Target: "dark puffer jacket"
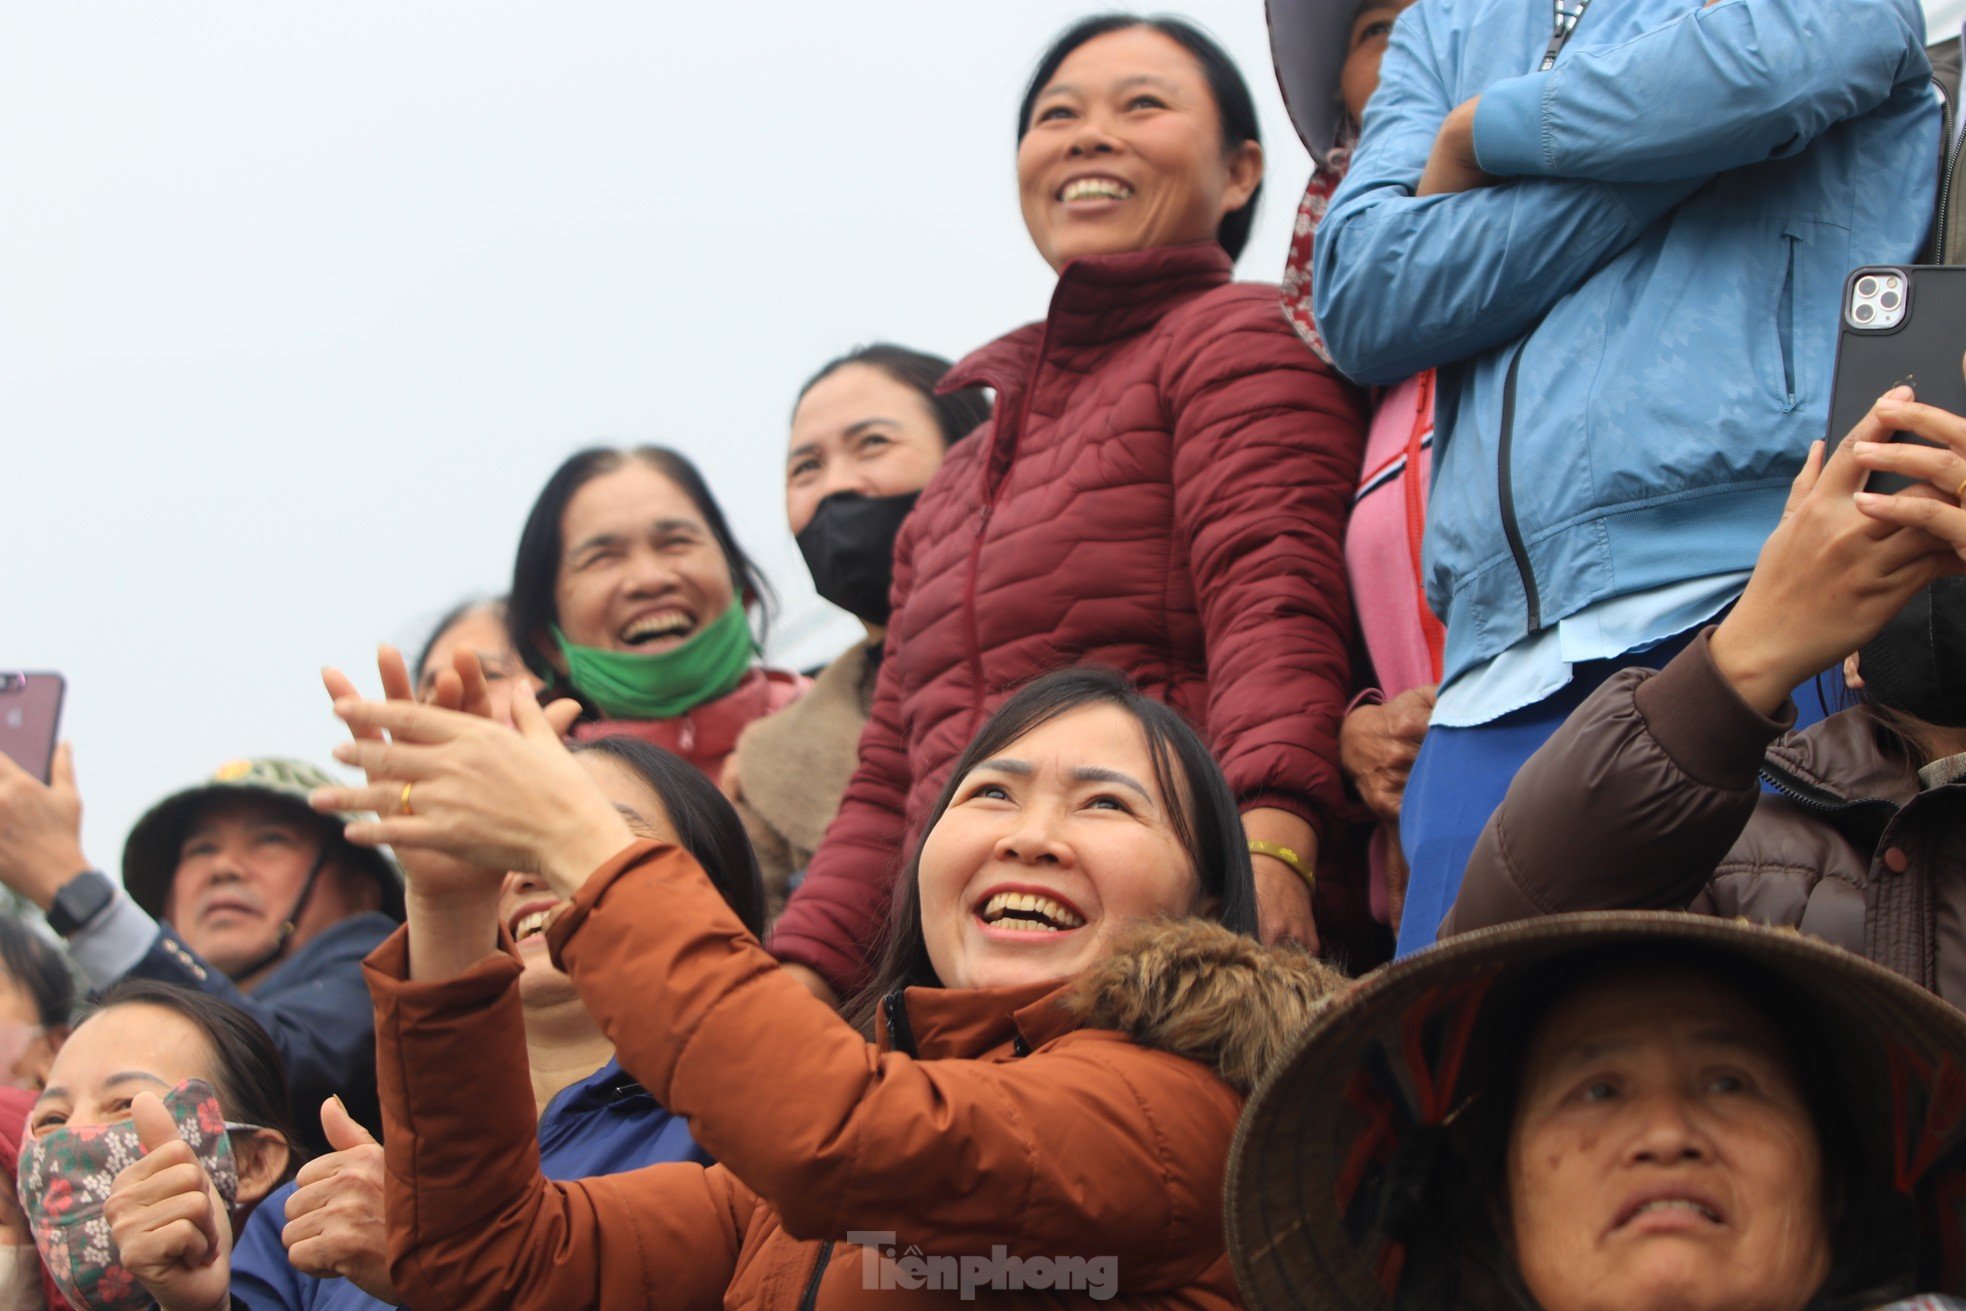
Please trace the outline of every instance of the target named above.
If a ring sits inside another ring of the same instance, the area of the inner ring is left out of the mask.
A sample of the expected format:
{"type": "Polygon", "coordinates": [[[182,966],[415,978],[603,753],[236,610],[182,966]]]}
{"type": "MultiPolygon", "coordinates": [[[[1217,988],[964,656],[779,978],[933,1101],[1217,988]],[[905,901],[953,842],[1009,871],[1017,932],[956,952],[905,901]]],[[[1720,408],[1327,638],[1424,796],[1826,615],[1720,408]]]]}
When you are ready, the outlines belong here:
{"type": "Polygon", "coordinates": [[[1440,937],[1548,913],[1605,909],[1673,909],[1793,927],[1883,965],[1954,1003],[1966,1007],[1966,781],[1925,788],[1905,757],[1886,746],[1875,723],[1861,710],[1846,710],[1798,734],[1748,707],[1712,663],[1708,631],[1660,671],[1623,670],[1592,695],[1521,771],[1481,838],[1440,937]],[[1772,796],[1758,786],[1764,777],[1780,790],[1772,796]]]}
{"type": "Polygon", "coordinates": [[[1366,427],[1361,394],[1303,348],[1279,311],[1275,287],[1230,283],[1231,261],[1211,242],[1074,261],[1060,276],[1047,319],[1006,336],[957,365],[942,386],[996,388],[994,419],[953,449],[903,529],[897,547],[887,652],[851,786],[771,940],[779,957],[812,967],[844,993],[864,982],[903,853],[963,747],[1012,688],[1046,671],[1083,660],[1112,664],[1202,728],[1245,810],[1270,806],[1298,814],[1321,832],[1345,807],[1335,738],[1347,695],[1351,625],[1341,539],[1366,427]]]}

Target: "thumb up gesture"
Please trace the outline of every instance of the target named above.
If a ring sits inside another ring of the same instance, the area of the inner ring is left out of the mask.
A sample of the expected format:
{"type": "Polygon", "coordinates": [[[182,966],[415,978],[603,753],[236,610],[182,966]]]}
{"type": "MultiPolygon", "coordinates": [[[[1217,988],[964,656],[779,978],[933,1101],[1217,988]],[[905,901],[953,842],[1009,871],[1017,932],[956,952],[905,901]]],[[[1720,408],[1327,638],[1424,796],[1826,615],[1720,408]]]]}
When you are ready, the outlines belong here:
{"type": "Polygon", "coordinates": [[[139,1092],[132,1102],[132,1112],[143,1157],[119,1173],[104,1208],[125,1269],[145,1286],[162,1311],[221,1311],[229,1306],[229,1258],[232,1242],[230,1217],[209,1176],[180,1135],[169,1113],[154,1092],[139,1092]]]}
{"type": "Polygon", "coordinates": [[[337,1097],[322,1103],[322,1128],[334,1151],[310,1161],[296,1176],[296,1191],[288,1198],[282,1239],[294,1268],[320,1278],[343,1277],[379,1301],[394,1305],[400,1301],[389,1278],[383,1192],[383,1148],[349,1114],[337,1097]]]}

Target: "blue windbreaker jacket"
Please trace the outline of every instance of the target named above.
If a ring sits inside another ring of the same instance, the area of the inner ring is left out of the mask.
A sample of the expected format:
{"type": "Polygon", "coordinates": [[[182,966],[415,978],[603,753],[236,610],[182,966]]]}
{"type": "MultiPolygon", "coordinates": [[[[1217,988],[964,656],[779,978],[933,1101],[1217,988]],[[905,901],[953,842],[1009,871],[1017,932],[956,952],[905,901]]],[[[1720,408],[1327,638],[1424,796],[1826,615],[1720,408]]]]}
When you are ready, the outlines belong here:
{"type": "Polygon", "coordinates": [[[1425,549],[1429,601],[1446,622],[1448,678],[1596,601],[1752,565],[1811,441],[1824,436],[1842,283],[1854,265],[1914,260],[1929,228],[1936,193],[1941,112],[1924,50],[1923,13],[1909,0],[1594,0],[1549,73],[1535,72],[1553,33],[1548,0],[1421,0],[1398,20],[1351,167],[1317,236],[1315,312],[1339,368],[1363,383],[1390,383],[1441,366],[1435,471],[1425,549]],[[1412,195],[1448,111],[1479,94],[1474,146],[1482,167],[1509,180],[1478,191],[1417,199],[1412,195]]]}

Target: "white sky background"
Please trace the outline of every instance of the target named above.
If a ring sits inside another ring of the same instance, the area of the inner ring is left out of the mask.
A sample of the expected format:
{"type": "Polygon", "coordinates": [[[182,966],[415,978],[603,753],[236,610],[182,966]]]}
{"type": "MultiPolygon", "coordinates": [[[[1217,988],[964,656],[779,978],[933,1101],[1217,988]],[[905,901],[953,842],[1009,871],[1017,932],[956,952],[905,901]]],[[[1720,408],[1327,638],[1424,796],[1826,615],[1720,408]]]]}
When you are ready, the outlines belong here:
{"type": "MultiPolygon", "coordinates": [[[[1044,311],[1052,280],[1019,219],[1013,168],[1016,98],[1048,38],[1094,6],[1043,0],[848,0],[848,4],[512,3],[0,3],[0,668],[61,670],[70,681],[63,733],[76,743],[89,856],[115,873],[125,829],[155,797],[237,755],[292,754],[323,761],[338,737],[316,671],[333,662],[372,686],[375,641],[416,646],[440,611],[466,593],[503,590],[524,511],[558,460],[591,441],[671,443],[694,457],[781,594],[779,663],[816,664],[850,641],[854,624],[816,600],[783,520],[781,454],[795,388],[823,360],[879,337],[956,357],[1044,311]]],[[[1192,0],[1178,8],[1221,38],[1258,94],[1270,164],[1262,214],[1239,275],[1274,282],[1309,165],[1274,88],[1261,0],[1192,0]]]]}

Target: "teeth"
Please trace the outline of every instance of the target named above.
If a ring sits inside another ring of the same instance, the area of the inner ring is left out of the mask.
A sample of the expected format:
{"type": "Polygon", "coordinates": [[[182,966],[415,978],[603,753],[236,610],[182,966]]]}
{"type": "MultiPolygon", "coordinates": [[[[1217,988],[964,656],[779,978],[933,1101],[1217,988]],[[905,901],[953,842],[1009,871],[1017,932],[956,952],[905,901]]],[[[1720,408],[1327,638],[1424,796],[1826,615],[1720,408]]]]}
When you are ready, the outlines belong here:
{"type": "Polygon", "coordinates": [[[987,923],[997,923],[1006,919],[1017,919],[1019,928],[1029,927],[1059,931],[1083,927],[1083,918],[1056,900],[1036,894],[1013,892],[1001,892],[991,896],[984,906],[980,917],[987,923]]]}
{"type": "Polygon", "coordinates": [[[513,925],[512,936],[515,941],[520,941],[543,931],[550,916],[550,910],[541,910],[524,915],[513,925]]]}
{"type": "Polygon", "coordinates": [[[666,635],[687,630],[690,625],[689,617],[679,612],[666,612],[634,621],[623,633],[624,640],[635,642],[646,638],[666,635]]]}
{"type": "Polygon", "coordinates": [[[1089,199],[1107,199],[1122,200],[1130,198],[1134,192],[1131,187],[1112,179],[1095,177],[1078,179],[1065,185],[1060,197],[1067,202],[1089,199]]]}

